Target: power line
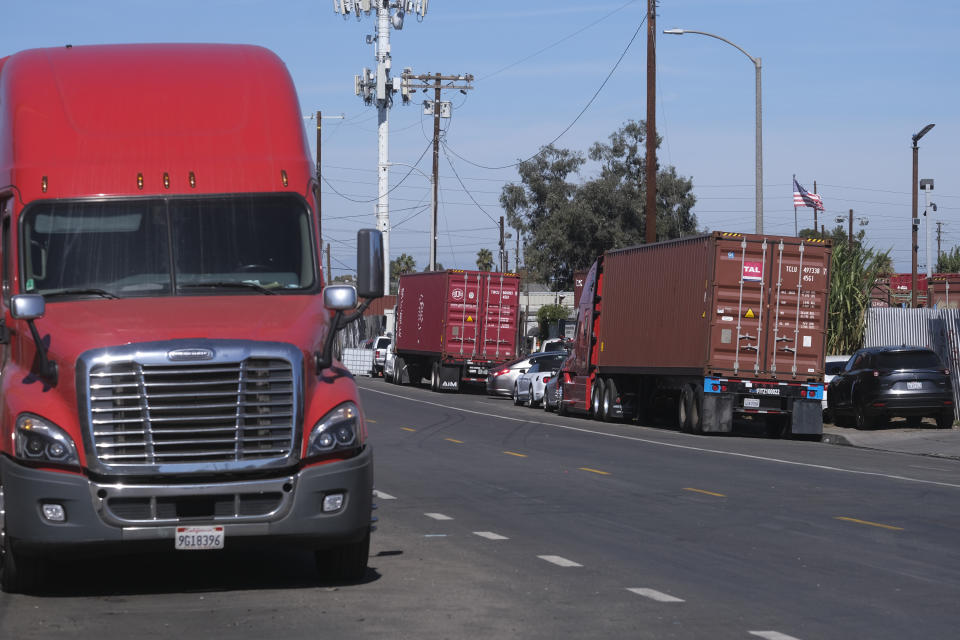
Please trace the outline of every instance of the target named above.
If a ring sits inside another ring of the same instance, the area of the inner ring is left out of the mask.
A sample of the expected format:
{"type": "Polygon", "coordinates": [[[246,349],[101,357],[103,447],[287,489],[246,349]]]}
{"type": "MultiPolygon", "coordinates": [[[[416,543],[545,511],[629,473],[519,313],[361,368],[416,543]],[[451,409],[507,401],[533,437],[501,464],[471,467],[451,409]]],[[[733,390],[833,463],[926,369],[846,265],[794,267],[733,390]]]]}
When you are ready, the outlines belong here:
{"type": "MultiPolygon", "coordinates": [[[[580,112],[566,128],[545,146],[550,146],[558,140],[564,135],[576,124],[586,111],[590,108],[610,79],[627,53],[646,22],[647,16],[645,14],[639,25],[627,44],[617,61],[610,70],[605,78],[593,95],[580,112]]],[[[515,167],[524,162],[528,161],[541,153],[541,150],[524,160],[501,166],[488,166],[477,163],[470,160],[457,153],[457,152],[444,143],[444,148],[461,160],[479,168],[490,170],[500,170],[515,167]]]]}

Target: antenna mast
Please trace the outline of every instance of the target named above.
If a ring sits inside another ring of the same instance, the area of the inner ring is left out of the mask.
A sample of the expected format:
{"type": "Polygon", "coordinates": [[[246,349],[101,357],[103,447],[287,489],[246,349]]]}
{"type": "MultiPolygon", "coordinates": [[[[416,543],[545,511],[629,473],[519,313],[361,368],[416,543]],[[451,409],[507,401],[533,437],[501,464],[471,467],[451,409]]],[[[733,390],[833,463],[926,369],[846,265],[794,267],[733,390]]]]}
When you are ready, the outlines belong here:
{"type": "Polygon", "coordinates": [[[376,227],[383,233],[384,261],[384,291],[390,292],[389,211],[388,200],[389,180],[388,136],[389,132],[388,113],[393,101],[393,96],[400,88],[400,78],[391,79],[390,28],[402,30],[405,13],[414,13],[421,21],[427,12],[428,0],[334,0],[334,11],[346,17],[353,13],[359,22],[361,14],[368,15],[375,10],[377,20],[376,35],[367,35],[366,42],[375,45],[375,57],[377,65],[374,71],[364,67],[361,75],[355,76],[355,93],[368,104],[376,104],[378,111],[378,197],[376,207],[376,227]]]}

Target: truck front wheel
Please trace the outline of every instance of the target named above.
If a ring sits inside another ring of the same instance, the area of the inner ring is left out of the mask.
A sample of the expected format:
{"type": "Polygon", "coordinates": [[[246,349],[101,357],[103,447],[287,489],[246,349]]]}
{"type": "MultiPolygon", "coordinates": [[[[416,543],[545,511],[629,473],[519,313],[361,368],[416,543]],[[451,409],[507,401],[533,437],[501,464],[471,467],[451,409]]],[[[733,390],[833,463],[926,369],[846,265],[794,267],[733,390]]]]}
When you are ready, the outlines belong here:
{"type": "Polygon", "coordinates": [[[5,523],[5,511],[2,486],[0,486],[0,587],[6,593],[27,593],[37,590],[44,581],[45,571],[45,564],[42,558],[25,556],[16,552],[13,548],[12,542],[6,532],[5,523]]]}
{"type": "Polygon", "coordinates": [[[366,576],[369,555],[370,535],[369,530],[362,540],[335,548],[316,552],[316,563],[318,572],[325,577],[339,581],[350,582],[358,582],[366,576]]]}

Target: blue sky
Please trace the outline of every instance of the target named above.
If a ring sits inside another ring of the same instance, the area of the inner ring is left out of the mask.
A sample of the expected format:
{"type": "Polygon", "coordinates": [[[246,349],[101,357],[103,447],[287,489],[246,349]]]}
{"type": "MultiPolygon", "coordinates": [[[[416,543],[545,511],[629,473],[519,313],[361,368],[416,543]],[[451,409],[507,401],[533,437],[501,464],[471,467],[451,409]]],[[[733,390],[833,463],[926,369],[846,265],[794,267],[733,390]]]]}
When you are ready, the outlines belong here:
{"type": "MultiPolygon", "coordinates": [[[[952,1],[834,0],[660,0],[657,27],[694,29],[721,35],[762,60],[763,106],[764,232],[793,235],[792,176],[823,195],[828,227],[850,210],[865,220],[868,243],[890,251],[898,271],[910,270],[911,135],[930,122],[937,125],[920,143],[920,177],[936,180],[929,201],[937,203],[944,251],[960,242],[960,4],[952,1]]],[[[489,2],[433,0],[422,23],[411,18],[391,38],[394,71],[411,66],[415,72],[472,73],[477,79],[469,95],[447,94],[455,109],[444,139],[460,157],[440,158],[441,185],[438,260],[448,267],[473,267],[478,248],[497,249],[498,196],[504,183],[518,179],[514,168],[491,170],[530,156],[561,133],[577,117],[622,54],[645,14],[646,0],[489,2]]],[[[297,87],[304,114],[345,115],[323,121],[323,173],[341,196],[324,184],[324,236],[333,246],[334,274],[352,269],[356,228],[373,226],[377,155],[376,110],[353,95],[353,75],[375,65],[373,47],[364,41],[375,29],[374,18],[346,19],[333,13],[331,0],[90,0],[4,0],[5,29],[0,56],[33,47],[130,42],[227,42],[259,44],[275,51],[286,62],[297,87]]],[[[657,42],[657,127],[663,139],[658,161],[693,179],[698,223],[711,230],[754,231],[754,65],[741,53],[723,42],[699,35],[659,35],[657,42]]],[[[646,118],[646,36],[644,27],[598,97],[556,145],[583,151],[630,120],[646,118]]],[[[430,192],[428,180],[415,172],[391,192],[391,254],[410,253],[422,269],[428,261],[430,192]]],[[[417,104],[391,109],[390,155],[393,162],[414,164],[430,142],[432,121],[417,104]]],[[[812,226],[812,209],[799,209],[799,228],[812,226]]],[[[395,166],[390,179],[395,186],[407,171],[395,166]]],[[[432,160],[428,151],[418,165],[429,174],[432,160]]],[[[594,167],[588,165],[579,179],[591,179],[594,167]]],[[[919,260],[925,264],[923,227],[919,260]]]]}

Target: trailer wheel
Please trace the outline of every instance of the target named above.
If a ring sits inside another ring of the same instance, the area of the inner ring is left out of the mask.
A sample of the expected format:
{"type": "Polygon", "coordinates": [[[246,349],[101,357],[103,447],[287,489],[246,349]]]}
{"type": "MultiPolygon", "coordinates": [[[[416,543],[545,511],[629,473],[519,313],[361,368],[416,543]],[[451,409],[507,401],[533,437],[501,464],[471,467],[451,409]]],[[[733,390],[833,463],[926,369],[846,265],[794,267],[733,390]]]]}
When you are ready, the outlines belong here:
{"type": "Polygon", "coordinates": [[[690,432],[699,435],[703,434],[703,425],[702,421],[703,407],[703,390],[693,385],[689,385],[690,393],[689,392],[690,403],[687,411],[690,423],[690,432]]]}
{"type": "Polygon", "coordinates": [[[615,381],[612,379],[606,380],[605,388],[602,400],[602,420],[606,422],[611,422],[615,420],[611,415],[613,406],[616,402],[618,391],[615,381]]]}
{"type": "Polygon", "coordinates": [[[394,365],[394,373],[393,377],[392,382],[397,385],[403,385],[403,377],[405,362],[402,357],[396,357],[394,365]]]}
{"type": "Polygon", "coordinates": [[[438,363],[434,362],[431,368],[431,380],[430,385],[431,391],[438,392],[439,390],[439,367],[438,363]]]}
{"type": "Polygon", "coordinates": [[[690,416],[689,411],[691,403],[690,398],[690,386],[684,385],[681,389],[677,405],[677,426],[680,431],[686,433],[690,433],[691,429],[690,416]]]}
{"type": "Polygon", "coordinates": [[[604,381],[602,378],[596,377],[592,387],[591,400],[591,411],[592,415],[595,420],[604,420],[603,407],[604,381]]]}

